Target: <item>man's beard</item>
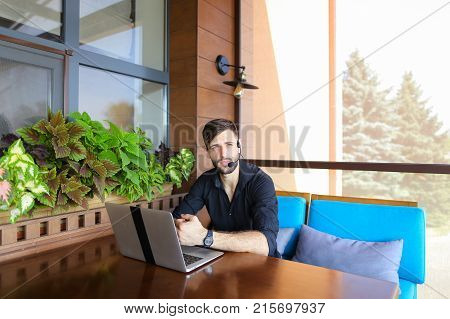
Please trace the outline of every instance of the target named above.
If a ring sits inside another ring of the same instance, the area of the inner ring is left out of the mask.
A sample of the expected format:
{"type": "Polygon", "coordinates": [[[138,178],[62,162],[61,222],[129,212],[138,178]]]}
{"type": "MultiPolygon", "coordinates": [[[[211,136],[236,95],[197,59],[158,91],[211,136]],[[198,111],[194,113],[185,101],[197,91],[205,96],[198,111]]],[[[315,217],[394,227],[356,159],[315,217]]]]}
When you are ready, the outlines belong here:
{"type": "Polygon", "coordinates": [[[230,158],[222,158],[224,159],[216,160],[212,160],[213,166],[217,169],[215,170],[221,174],[225,175],[233,173],[236,168],[238,167],[238,163],[237,162],[231,167],[225,167],[225,168],[218,165],[219,162],[223,160],[228,160],[231,162],[235,162],[230,158]]]}

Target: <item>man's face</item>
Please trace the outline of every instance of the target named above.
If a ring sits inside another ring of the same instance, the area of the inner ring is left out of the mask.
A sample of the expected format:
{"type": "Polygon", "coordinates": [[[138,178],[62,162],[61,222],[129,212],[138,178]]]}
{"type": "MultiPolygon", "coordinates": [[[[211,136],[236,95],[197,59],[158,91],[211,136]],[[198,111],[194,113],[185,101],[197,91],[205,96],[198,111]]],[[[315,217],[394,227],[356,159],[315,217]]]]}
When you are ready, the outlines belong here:
{"type": "Polygon", "coordinates": [[[216,136],[210,143],[208,150],[210,157],[215,168],[222,174],[230,174],[236,169],[237,165],[232,167],[228,167],[228,163],[233,162],[239,159],[239,149],[237,146],[237,138],[235,134],[230,130],[226,130],[216,136]]]}

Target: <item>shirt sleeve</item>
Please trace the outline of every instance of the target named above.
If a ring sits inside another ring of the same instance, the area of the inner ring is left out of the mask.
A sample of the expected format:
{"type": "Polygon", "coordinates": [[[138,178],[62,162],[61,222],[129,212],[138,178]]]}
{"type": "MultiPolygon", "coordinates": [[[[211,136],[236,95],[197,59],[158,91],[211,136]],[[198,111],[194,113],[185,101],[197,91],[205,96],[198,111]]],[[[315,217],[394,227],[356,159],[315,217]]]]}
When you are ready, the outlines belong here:
{"type": "Polygon", "coordinates": [[[205,204],[204,196],[203,196],[205,185],[205,180],[200,176],[192,186],[189,191],[185,196],[180,204],[173,210],[172,214],[174,218],[180,218],[182,214],[190,214],[195,215],[205,204]]]}
{"type": "Polygon", "coordinates": [[[252,192],[253,194],[253,229],[261,232],[266,237],[269,248],[269,256],[276,257],[281,257],[277,250],[277,245],[276,240],[279,228],[278,215],[278,204],[273,181],[267,174],[263,173],[257,180],[254,188],[252,192]]]}

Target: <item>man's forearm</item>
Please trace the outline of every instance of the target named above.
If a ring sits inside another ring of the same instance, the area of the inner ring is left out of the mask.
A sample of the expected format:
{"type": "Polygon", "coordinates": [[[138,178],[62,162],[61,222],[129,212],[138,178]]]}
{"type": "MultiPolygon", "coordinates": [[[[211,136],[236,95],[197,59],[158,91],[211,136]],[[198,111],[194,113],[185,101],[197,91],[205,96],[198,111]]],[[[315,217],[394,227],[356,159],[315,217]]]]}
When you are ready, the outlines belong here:
{"type": "Polygon", "coordinates": [[[265,236],[261,232],[257,231],[228,232],[220,232],[214,231],[213,234],[214,238],[214,242],[212,248],[220,250],[239,252],[248,252],[257,254],[267,256],[269,252],[269,248],[267,240],[265,236]]]}

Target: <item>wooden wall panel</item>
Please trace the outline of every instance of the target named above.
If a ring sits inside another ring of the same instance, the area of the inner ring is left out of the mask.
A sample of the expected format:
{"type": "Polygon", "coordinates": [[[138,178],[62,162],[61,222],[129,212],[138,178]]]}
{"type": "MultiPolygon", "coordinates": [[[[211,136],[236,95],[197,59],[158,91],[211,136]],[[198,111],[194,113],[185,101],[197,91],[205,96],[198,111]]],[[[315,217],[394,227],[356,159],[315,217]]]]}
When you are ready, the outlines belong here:
{"type": "Polygon", "coordinates": [[[171,114],[169,118],[170,124],[170,134],[173,138],[173,143],[170,145],[174,148],[177,149],[181,147],[187,147],[191,148],[196,146],[197,122],[196,117],[194,116],[187,117],[175,116],[171,114]]]}
{"type": "Polygon", "coordinates": [[[234,120],[234,98],[232,95],[210,90],[202,87],[198,87],[197,94],[198,98],[198,102],[197,106],[198,108],[197,115],[200,117],[223,118],[234,120]]]}
{"type": "Polygon", "coordinates": [[[217,56],[222,55],[226,56],[230,64],[234,64],[235,58],[235,47],[233,43],[224,40],[218,36],[202,28],[198,28],[198,56],[206,59],[212,62],[215,62],[217,56]]]}
{"type": "Polygon", "coordinates": [[[184,117],[195,116],[197,109],[197,86],[190,86],[188,87],[171,88],[170,95],[169,100],[170,98],[170,113],[174,116],[180,117],[184,117]]]}
{"type": "Polygon", "coordinates": [[[206,0],[206,2],[207,2],[221,11],[232,17],[236,16],[235,15],[235,0],[206,0]]]}
{"type": "Polygon", "coordinates": [[[173,60],[170,63],[170,88],[191,87],[196,86],[197,78],[197,57],[188,57],[188,58],[173,60]]]}
{"type": "Polygon", "coordinates": [[[198,26],[213,33],[229,42],[234,43],[234,18],[230,16],[204,0],[198,0],[198,26]]]}
{"type": "MultiPolygon", "coordinates": [[[[197,26],[197,13],[198,9],[197,4],[198,0],[171,0],[170,3],[169,13],[170,15],[170,26],[169,24],[170,33],[178,31],[185,31],[191,29],[195,29],[197,26]]],[[[172,54],[172,52],[169,53],[172,54]]]]}
{"type": "Polygon", "coordinates": [[[186,30],[182,30],[171,32],[170,45],[170,57],[171,61],[184,58],[191,57],[197,57],[197,27],[193,27],[186,30]]]}

